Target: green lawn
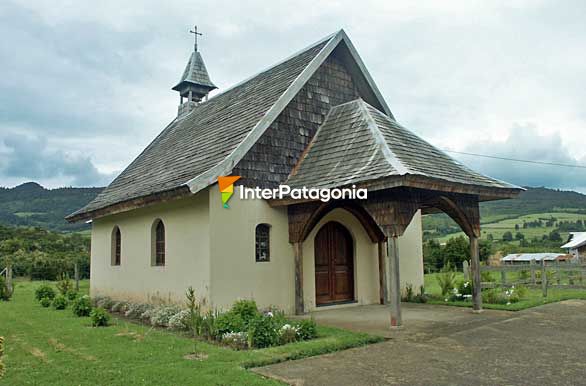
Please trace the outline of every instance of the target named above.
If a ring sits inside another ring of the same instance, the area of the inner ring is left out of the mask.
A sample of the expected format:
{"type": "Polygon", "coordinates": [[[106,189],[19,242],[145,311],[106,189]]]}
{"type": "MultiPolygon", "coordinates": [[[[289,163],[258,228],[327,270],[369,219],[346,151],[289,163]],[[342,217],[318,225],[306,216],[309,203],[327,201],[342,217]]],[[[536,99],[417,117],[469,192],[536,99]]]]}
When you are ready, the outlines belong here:
{"type": "MultiPolygon", "coordinates": [[[[283,346],[259,350],[237,351],[202,342],[196,342],[180,334],[141,325],[114,318],[112,326],[101,328],[91,328],[89,318],[76,318],[69,309],[62,311],[43,308],[34,300],[33,292],[38,282],[17,282],[15,294],[11,302],[0,302],[0,335],[5,337],[5,351],[4,362],[8,370],[0,384],[13,385],[203,385],[269,385],[278,383],[246,370],[250,367],[320,354],[381,341],[379,337],[319,326],[319,337],[315,340],[290,344],[283,346]],[[196,346],[199,353],[204,353],[208,357],[202,361],[183,358],[193,352],[196,346]]],[[[86,292],[89,282],[85,281],[82,289],[86,292]]]]}
{"type": "MultiPolygon", "coordinates": [[[[521,232],[525,237],[526,240],[530,240],[536,237],[540,238],[544,235],[549,235],[550,232],[556,228],[554,227],[522,228],[523,221],[529,222],[540,219],[547,219],[553,217],[560,221],[574,221],[581,220],[586,221],[586,215],[573,213],[561,212],[554,212],[550,213],[541,213],[521,216],[513,219],[507,219],[491,223],[485,223],[481,224],[482,238],[486,238],[488,234],[492,234],[495,240],[501,240],[503,233],[510,231],[514,237],[517,232],[521,232]],[[516,231],[515,224],[519,225],[520,229],[516,231]]],[[[463,232],[449,234],[437,239],[441,244],[453,237],[466,236],[463,232]]],[[[562,240],[568,239],[568,233],[562,232],[561,234],[562,240]]]]}
{"type": "MultiPolygon", "coordinates": [[[[495,304],[490,304],[484,303],[482,308],[491,309],[517,311],[549,303],[572,299],[586,299],[586,288],[582,289],[574,289],[548,288],[548,296],[544,299],[541,288],[529,288],[527,297],[518,302],[509,305],[495,304]]],[[[446,301],[442,299],[441,292],[437,279],[437,273],[425,274],[425,291],[433,297],[427,303],[434,304],[438,304],[465,307],[473,307],[470,301],[446,301]]],[[[514,273],[507,273],[508,280],[515,281],[514,273]]],[[[463,280],[463,273],[458,272],[457,275],[457,280],[463,280]]],[[[492,273],[496,277],[499,273],[492,273]]]]}

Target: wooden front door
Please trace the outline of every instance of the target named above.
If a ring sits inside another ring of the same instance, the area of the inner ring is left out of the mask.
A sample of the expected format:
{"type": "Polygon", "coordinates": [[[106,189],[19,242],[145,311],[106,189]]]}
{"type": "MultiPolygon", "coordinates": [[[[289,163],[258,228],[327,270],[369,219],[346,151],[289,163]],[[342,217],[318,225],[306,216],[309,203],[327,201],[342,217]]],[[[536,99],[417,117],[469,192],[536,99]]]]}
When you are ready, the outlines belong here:
{"type": "Polygon", "coordinates": [[[315,248],[314,254],[315,258],[315,272],[316,304],[321,305],[354,300],[354,284],[353,243],[352,238],[348,230],[342,224],[335,222],[329,222],[322,227],[316,235],[314,244],[315,248]]]}

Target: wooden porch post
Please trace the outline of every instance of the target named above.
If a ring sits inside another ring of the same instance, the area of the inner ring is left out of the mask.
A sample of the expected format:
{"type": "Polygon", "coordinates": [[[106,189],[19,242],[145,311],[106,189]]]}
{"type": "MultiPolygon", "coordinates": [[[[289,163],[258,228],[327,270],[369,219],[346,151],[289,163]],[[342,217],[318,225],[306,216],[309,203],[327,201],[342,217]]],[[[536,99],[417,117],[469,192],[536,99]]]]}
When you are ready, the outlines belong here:
{"type": "Polygon", "coordinates": [[[388,304],[388,297],[387,278],[386,257],[384,241],[378,241],[378,251],[379,273],[379,282],[380,304],[388,304]]]}
{"type": "Polygon", "coordinates": [[[471,265],[473,281],[473,308],[474,312],[481,312],[482,310],[481,278],[480,271],[479,248],[479,238],[475,235],[470,235],[471,259],[471,265]]]}
{"type": "Polygon", "coordinates": [[[400,270],[399,257],[397,238],[396,235],[388,234],[387,245],[389,261],[389,274],[390,294],[389,298],[390,308],[391,327],[398,327],[402,325],[401,306],[400,270]]]}
{"type": "Polygon", "coordinates": [[[304,305],[303,282],[303,265],[302,246],[302,242],[293,242],[294,253],[295,259],[295,314],[300,315],[304,313],[304,305]]]}

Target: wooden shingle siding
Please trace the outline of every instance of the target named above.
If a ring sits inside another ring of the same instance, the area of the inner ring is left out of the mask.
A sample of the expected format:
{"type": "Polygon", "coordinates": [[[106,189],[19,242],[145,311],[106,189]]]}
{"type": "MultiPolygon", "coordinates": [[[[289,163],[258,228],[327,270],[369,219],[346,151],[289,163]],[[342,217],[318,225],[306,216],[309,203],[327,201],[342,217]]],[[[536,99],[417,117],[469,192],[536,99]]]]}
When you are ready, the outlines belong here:
{"type": "Polygon", "coordinates": [[[326,60],[252,148],[237,165],[234,169],[233,174],[242,176],[240,184],[251,187],[274,188],[285,181],[298,161],[319,127],[324,121],[325,117],[332,107],[356,99],[360,96],[351,75],[337,55],[336,49],[326,60]]]}

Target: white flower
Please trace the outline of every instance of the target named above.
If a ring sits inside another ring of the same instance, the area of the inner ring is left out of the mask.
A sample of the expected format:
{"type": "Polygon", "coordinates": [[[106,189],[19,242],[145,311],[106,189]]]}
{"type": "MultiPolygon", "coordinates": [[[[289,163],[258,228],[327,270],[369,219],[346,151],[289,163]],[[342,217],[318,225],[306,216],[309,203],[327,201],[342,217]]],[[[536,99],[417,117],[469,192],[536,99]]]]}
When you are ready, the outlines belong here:
{"type": "Polygon", "coordinates": [[[446,303],[448,300],[448,298],[443,299],[445,300],[446,303]]]}
{"type": "Polygon", "coordinates": [[[273,317],[274,316],[272,312],[270,311],[268,312],[267,313],[268,318],[269,317],[273,317]]]}
{"type": "Polygon", "coordinates": [[[467,288],[469,284],[469,282],[464,282],[464,288],[467,288]]]}

